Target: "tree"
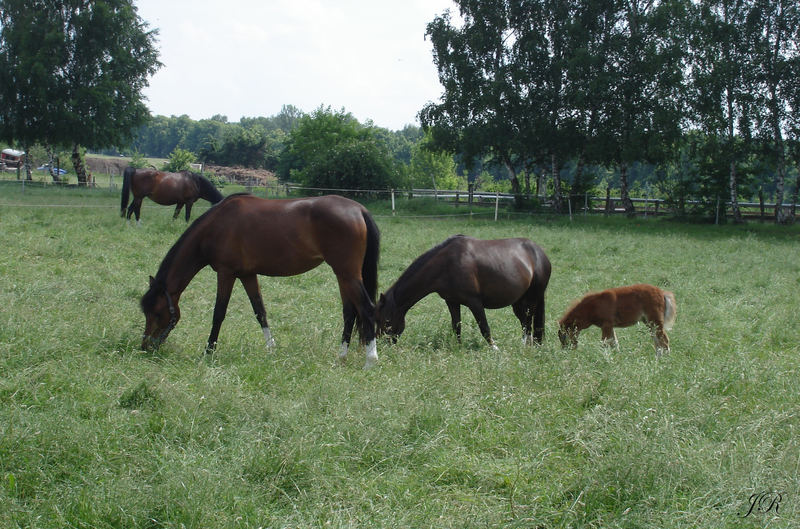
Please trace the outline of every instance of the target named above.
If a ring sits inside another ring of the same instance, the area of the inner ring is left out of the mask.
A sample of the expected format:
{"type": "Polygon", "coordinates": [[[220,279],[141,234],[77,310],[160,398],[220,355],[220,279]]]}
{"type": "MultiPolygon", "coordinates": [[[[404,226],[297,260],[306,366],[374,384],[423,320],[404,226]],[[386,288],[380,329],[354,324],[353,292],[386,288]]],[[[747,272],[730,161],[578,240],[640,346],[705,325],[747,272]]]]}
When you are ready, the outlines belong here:
{"type": "Polygon", "coordinates": [[[281,178],[298,180],[306,186],[330,189],[383,189],[397,185],[398,171],[385,142],[381,141],[373,127],[361,125],[352,115],[343,110],[335,112],[321,107],[309,115],[304,115],[294,129],[288,134],[285,150],[281,153],[278,171],[281,178]]]}
{"type": "Polygon", "coordinates": [[[617,20],[614,26],[609,49],[610,60],[614,70],[614,76],[605,96],[599,125],[601,141],[605,145],[606,161],[619,167],[622,203],[629,216],[636,212],[629,196],[628,170],[632,163],[644,160],[656,162],[675,152],[678,140],[682,134],[684,79],[684,58],[687,48],[686,34],[687,6],[685,0],[621,0],[617,6],[617,20]]]}
{"type": "Polygon", "coordinates": [[[430,148],[430,132],[422,140],[414,144],[411,150],[411,158],[408,171],[410,188],[427,188],[431,185],[433,189],[443,189],[450,190],[463,188],[466,183],[463,178],[459,178],[456,171],[456,166],[452,154],[430,148]]]}
{"type": "Polygon", "coordinates": [[[0,0],[0,101],[0,138],[27,146],[37,143],[70,148],[79,182],[87,182],[80,154],[81,146],[96,149],[125,144],[150,116],[141,93],[151,75],[161,66],[155,44],[156,32],[140,19],[132,0],[66,0],[59,2],[39,0],[0,0]]]}
{"type": "Polygon", "coordinates": [[[178,172],[187,170],[191,168],[191,164],[195,162],[196,158],[196,155],[190,151],[179,148],[176,148],[170,155],[168,161],[163,165],[162,170],[169,172],[178,172]]]}
{"type": "Polygon", "coordinates": [[[746,154],[747,140],[750,136],[752,125],[753,88],[755,80],[753,64],[749,57],[750,49],[749,40],[746,35],[750,3],[743,0],[715,0],[702,3],[696,13],[692,43],[693,57],[692,84],[694,92],[693,102],[697,120],[705,133],[718,137],[719,141],[707,140],[704,145],[718,147],[710,153],[712,157],[728,161],[727,171],[728,191],[734,222],[742,222],[741,212],[738,204],[740,167],[746,154]]]}
{"type": "Polygon", "coordinates": [[[503,1],[494,2],[461,0],[458,3],[463,24],[460,28],[454,27],[449,11],[437,17],[428,25],[426,35],[431,39],[434,61],[437,67],[440,81],[445,90],[440,103],[427,105],[420,113],[420,119],[424,128],[433,128],[432,143],[441,150],[449,152],[461,152],[468,163],[488,155],[508,169],[513,194],[520,194],[521,190],[517,172],[516,153],[519,149],[519,121],[522,116],[518,94],[512,77],[513,65],[506,44],[515,38],[508,16],[511,2],[503,1]]]}
{"type": "Polygon", "coordinates": [[[757,127],[772,153],[772,159],[775,169],[775,208],[774,215],[777,223],[786,223],[789,219],[789,214],[783,203],[785,194],[786,166],[786,152],[787,148],[785,138],[793,120],[798,119],[790,114],[792,100],[797,89],[798,78],[794,75],[796,71],[794,65],[800,55],[800,7],[795,0],[753,0],[753,5],[748,26],[754,29],[750,34],[753,53],[753,64],[757,66],[757,84],[760,101],[758,108],[760,114],[757,119],[757,127]]]}

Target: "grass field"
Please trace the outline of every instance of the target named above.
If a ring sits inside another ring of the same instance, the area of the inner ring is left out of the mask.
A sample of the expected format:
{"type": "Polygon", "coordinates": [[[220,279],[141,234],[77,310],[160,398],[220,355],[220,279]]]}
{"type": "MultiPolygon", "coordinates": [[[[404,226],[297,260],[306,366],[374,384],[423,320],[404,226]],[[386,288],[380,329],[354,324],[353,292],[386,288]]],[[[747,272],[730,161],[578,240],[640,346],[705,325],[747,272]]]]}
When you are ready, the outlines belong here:
{"type": "Polygon", "coordinates": [[[0,528],[516,527],[533,528],[581,527],[674,528],[800,527],[800,319],[800,228],[753,224],[742,226],[689,225],[663,219],[516,217],[392,218],[386,204],[369,204],[382,231],[381,289],[386,289],[415,257],[453,233],[485,238],[526,236],[543,246],[553,263],[544,346],[526,349],[510,307],[487,314],[499,351],[486,347],[473,320],[464,310],[464,342],[459,345],[451,336],[445,303],[433,295],[409,312],[406,331],[397,344],[379,343],[380,366],[364,372],[363,351],[354,350],[344,367],[335,362],[342,325],[335,277],[325,265],[294,278],[262,278],[261,285],[277,347],[268,353],[243,289],[237,284],[214,358],[201,357],[213,311],[215,275],[202,270],[181,298],[182,319],[157,354],[139,351],[144,320],[137,303],[166,252],[187,225],[171,219],[172,209],[145,202],[140,228],[119,219],[119,197],[106,191],[0,187],[0,528]],[[673,354],[657,359],[644,326],[619,330],[620,351],[601,348],[598,328],[582,333],[577,351],[559,348],[555,323],[570,302],[588,290],[645,281],[675,292],[679,317],[670,335],[673,354]]]}

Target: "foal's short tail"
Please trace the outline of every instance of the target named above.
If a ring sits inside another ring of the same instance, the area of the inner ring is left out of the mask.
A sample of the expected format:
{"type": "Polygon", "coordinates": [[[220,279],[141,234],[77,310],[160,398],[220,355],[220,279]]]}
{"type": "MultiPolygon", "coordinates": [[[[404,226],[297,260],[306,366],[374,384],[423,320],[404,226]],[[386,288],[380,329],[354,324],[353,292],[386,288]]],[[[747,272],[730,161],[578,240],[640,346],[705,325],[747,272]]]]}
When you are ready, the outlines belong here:
{"type": "Polygon", "coordinates": [[[123,173],[122,193],[121,200],[121,216],[124,217],[128,205],[131,186],[131,180],[132,176],[135,172],[135,169],[132,167],[127,167],[123,173]]]}
{"type": "Polygon", "coordinates": [[[672,327],[675,321],[677,313],[677,306],[674,294],[668,291],[664,291],[665,308],[664,315],[664,325],[666,330],[670,330],[672,327]]]}

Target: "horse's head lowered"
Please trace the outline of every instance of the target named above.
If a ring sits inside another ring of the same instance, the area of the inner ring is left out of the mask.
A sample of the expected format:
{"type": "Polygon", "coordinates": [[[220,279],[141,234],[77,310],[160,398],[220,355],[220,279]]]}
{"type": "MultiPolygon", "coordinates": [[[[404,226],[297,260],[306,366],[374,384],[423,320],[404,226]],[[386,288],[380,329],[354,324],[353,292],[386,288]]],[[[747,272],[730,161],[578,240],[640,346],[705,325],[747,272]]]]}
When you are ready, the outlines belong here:
{"type": "Polygon", "coordinates": [[[377,334],[379,337],[385,334],[390,337],[395,344],[397,339],[405,329],[405,318],[403,312],[399,311],[390,290],[387,294],[381,294],[376,308],[377,334]]]}
{"type": "Polygon", "coordinates": [[[558,336],[561,342],[562,348],[576,348],[578,339],[578,330],[576,325],[563,321],[561,321],[559,327],[558,336]]]}
{"type": "Polygon", "coordinates": [[[168,292],[164,283],[151,277],[149,289],[141,299],[141,307],[146,319],[142,345],[143,350],[152,351],[157,350],[161,344],[165,340],[180,318],[180,311],[177,303],[168,292]]]}

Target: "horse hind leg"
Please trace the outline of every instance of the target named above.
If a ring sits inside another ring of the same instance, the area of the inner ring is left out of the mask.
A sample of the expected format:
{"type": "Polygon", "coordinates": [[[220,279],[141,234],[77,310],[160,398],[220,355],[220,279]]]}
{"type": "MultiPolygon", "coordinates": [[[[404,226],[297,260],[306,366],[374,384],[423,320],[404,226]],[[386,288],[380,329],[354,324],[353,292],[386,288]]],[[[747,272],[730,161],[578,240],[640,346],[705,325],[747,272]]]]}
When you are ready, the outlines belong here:
{"type": "Polygon", "coordinates": [[[534,338],[531,333],[531,325],[533,317],[531,306],[523,299],[512,305],[514,313],[521,325],[523,333],[523,345],[532,345],[534,342],[534,338]]]}
{"type": "Polygon", "coordinates": [[[377,349],[375,335],[375,307],[362,281],[355,278],[347,278],[337,275],[343,307],[343,314],[344,324],[342,350],[340,357],[347,354],[345,347],[349,345],[350,337],[354,323],[356,317],[348,318],[354,310],[358,317],[360,324],[359,330],[361,342],[366,345],[366,360],[363,368],[367,369],[375,365],[378,361],[377,349]]]}
{"type": "Polygon", "coordinates": [[[357,311],[355,305],[348,300],[343,298],[342,306],[343,320],[344,324],[343,328],[341,348],[338,356],[340,363],[344,363],[348,353],[353,329],[357,315],[357,311]]]}
{"type": "Polygon", "coordinates": [[[265,307],[258,282],[257,275],[240,278],[240,279],[250,301],[257,320],[262,330],[265,340],[267,349],[271,349],[275,346],[275,342],[268,324],[265,307]]]}
{"type": "Polygon", "coordinates": [[[651,325],[651,331],[657,356],[660,356],[665,353],[670,354],[669,339],[664,329],[663,324],[656,323],[656,324],[651,325]]]}
{"type": "Polygon", "coordinates": [[[129,221],[131,214],[134,214],[138,226],[141,224],[140,217],[141,208],[143,200],[142,196],[141,198],[134,197],[134,199],[131,204],[128,211],[128,215],[127,217],[129,221]]]}

